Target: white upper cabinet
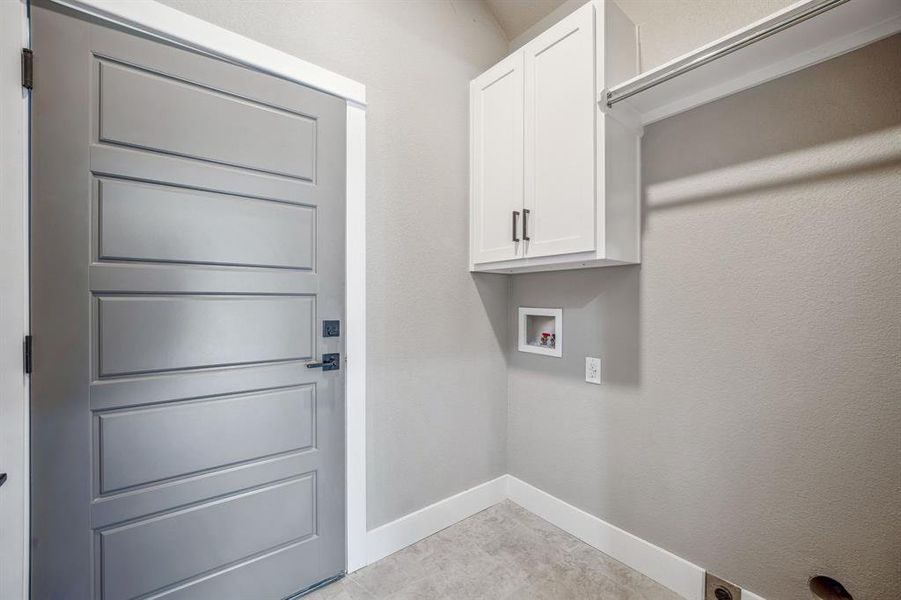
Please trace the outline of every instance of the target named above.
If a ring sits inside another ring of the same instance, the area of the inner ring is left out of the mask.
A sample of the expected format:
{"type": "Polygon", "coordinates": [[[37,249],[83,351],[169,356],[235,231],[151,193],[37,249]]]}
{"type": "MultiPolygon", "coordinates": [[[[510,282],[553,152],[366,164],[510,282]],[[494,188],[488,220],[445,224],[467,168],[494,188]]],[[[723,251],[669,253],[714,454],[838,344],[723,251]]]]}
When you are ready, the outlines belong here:
{"type": "Polygon", "coordinates": [[[520,230],[523,206],[523,54],[517,53],[502,61],[471,83],[471,127],[473,138],[471,149],[471,206],[471,249],[473,260],[480,263],[513,259],[521,255],[522,248],[520,230]]]}
{"type": "Polygon", "coordinates": [[[608,86],[637,73],[636,28],[614,4],[603,0],[591,0],[471,82],[471,270],[508,273],[639,263],[639,153],[640,127],[632,122],[620,122],[604,112],[598,102],[608,86]]]}
{"type": "Polygon", "coordinates": [[[595,250],[595,116],[596,106],[594,88],[594,18],[592,5],[588,4],[540,35],[524,48],[525,117],[524,206],[523,236],[526,255],[536,257],[595,250]]]}

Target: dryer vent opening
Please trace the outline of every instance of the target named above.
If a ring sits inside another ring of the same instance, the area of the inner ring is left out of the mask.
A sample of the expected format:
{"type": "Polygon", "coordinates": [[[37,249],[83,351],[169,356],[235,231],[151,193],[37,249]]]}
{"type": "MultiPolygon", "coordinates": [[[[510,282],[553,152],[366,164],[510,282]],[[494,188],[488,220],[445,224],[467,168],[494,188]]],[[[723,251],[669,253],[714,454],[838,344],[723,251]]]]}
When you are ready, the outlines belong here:
{"type": "Polygon", "coordinates": [[[815,576],[809,580],[809,588],[816,598],[823,600],[852,600],[854,599],[841,583],[827,576],[815,576]]]}

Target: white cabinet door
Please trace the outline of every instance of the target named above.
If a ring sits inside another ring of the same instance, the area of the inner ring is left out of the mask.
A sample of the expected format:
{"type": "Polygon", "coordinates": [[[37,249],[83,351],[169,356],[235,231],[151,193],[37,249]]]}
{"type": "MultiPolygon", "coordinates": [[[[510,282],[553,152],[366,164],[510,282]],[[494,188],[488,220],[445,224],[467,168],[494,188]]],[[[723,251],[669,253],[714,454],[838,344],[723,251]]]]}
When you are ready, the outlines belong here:
{"type": "Polygon", "coordinates": [[[471,82],[471,203],[471,257],[473,264],[512,259],[521,256],[521,233],[523,202],[523,54],[517,52],[471,82]]]}
{"type": "Polygon", "coordinates": [[[546,31],[524,47],[525,121],[525,204],[525,256],[545,256],[595,250],[596,245],[595,182],[595,129],[594,6],[589,3],[546,31]]]}

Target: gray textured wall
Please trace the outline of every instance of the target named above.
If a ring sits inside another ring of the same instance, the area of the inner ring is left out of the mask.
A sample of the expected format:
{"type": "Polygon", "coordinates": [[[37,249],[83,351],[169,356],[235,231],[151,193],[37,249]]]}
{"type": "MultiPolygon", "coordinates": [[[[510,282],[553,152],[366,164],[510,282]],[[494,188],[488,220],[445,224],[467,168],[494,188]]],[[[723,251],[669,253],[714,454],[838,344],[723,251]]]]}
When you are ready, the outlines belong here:
{"type": "Polygon", "coordinates": [[[514,475],[771,600],[807,599],[806,579],[819,571],[842,580],[858,600],[885,600],[901,594],[901,184],[901,35],[848,55],[648,127],[643,142],[644,225],[642,266],[514,276],[509,319],[509,471],[514,475]],[[564,359],[547,358],[515,352],[515,308],[522,305],[564,307],[564,359]],[[583,382],[584,356],[601,356],[605,386],[583,382]]]}
{"type": "Polygon", "coordinates": [[[508,284],[501,276],[474,281],[468,272],[468,81],[506,54],[507,43],[485,6],[479,1],[424,2],[358,1],[321,2],[210,0],[164,0],[175,7],[366,84],[369,103],[367,117],[368,354],[367,423],[368,461],[368,526],[372,528],[505,473],[506,381],[503,334],[508,284]]]}

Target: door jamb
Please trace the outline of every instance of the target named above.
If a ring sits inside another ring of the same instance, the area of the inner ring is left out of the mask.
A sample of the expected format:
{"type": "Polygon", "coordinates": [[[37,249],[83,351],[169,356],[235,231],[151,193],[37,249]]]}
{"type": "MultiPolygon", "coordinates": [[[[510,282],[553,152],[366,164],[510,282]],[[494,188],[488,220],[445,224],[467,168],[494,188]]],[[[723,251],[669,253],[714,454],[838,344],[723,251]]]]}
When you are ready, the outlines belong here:
{"type": "MultiPolygon", "coordinates": [[[[346,311],[345,315],[346,373],[346,568],[349,573],[368,564],[366,544],[366,238],[365,217],[366,145],[365,140],[366,102],[364,85],[295,57],[152,0],[52,0],[74,10],[159,39],[333,94],[347,101],[346,214],[346,311]]],[[[28,509],[29,505],[28,456],[28,378],[24,375],[21,347],[28,330],[29,283],[28,266],[29,210],[28,179],[29,172],[28,95],[20,86],[18,71],[21,48],[28,46],[27,0],[11,2],[0,2],[0,20],[4,42],[0,48],[0,133],[0,261],[0,421],[4,462],[11,456],[13,462],[0,464],[0,471],[10,472],[10,478],[0,491],[0,528],[4,532],[0,555],[0,597],[28,600],[28,509]]]]}
{"type": "Polygon", "coordinates": [[[0,490],[0,598],[8,599],[28,598],[29,499],[29,439],[29,380],[24,371],[23,337],[29,332],[28,297],[28,196],[28,141],[29,96],[21,84],[21,49],[28,46],[27,0],[0,3],[0,470],[9,476],[0,490]]]}

